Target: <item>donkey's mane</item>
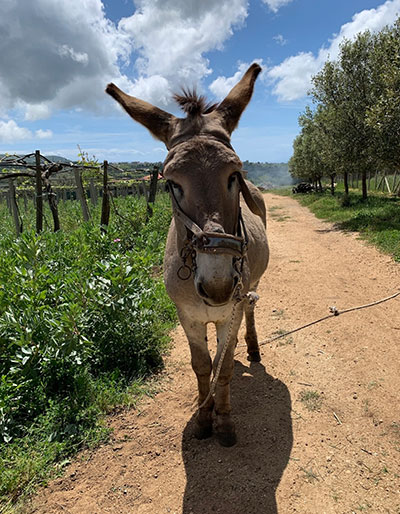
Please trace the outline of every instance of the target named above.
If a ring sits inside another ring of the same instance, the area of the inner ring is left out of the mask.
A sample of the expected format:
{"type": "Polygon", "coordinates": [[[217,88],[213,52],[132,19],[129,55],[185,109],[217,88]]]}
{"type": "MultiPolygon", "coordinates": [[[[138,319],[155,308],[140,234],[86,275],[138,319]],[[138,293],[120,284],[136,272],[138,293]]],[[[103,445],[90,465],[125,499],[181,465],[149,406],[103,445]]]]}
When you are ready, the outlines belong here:
{"type": "Polygon", "coordinates": [[[190,116],[198,116],[210,113],[216,108],[218,104],[209,102],[207,100],[204,96],[198,95],[195,89],[191,90],[187,89],[182,89],[180,94],[177,93],[173,95],[174,100],[177,102],[185,113],[190,116]]]}

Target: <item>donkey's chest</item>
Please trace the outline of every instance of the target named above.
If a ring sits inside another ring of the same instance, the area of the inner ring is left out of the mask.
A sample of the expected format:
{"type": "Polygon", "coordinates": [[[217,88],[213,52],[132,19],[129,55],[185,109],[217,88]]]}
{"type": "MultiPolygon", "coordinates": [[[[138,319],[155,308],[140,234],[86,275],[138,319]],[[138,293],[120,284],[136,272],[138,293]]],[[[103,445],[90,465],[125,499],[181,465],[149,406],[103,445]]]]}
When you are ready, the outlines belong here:
{"type": "Polygon", "coordinates": [[[188,317],[193,320],[204,324],[211,323],[223,323],[230,319],[233,309],[233,303],[231,302],[226,305],[222,306],[214,307],[208,306],[203,302],[199,302],[195,304],[177,305],[178,308],[188,317]]]}

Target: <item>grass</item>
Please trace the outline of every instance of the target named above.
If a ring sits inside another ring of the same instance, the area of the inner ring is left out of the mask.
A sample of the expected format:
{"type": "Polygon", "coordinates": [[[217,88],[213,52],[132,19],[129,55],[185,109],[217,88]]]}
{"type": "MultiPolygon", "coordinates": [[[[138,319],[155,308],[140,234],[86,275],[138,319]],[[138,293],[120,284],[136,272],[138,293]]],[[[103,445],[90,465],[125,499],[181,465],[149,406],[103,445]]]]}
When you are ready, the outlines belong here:
{"type": "Polygon", "coordinates": [[[300,393],[299,398],[300,400],[305,406],[309,411],[315,411],[319,410],[322,404],[322,399],[320,395],[317,391],[303,390],[300,393]]]}
{"type": "Polygon", "coordinates": [[[367,200],[363,201],[361,193],[356,191],[351,192],[348,199],[348,205],[344,207],[344,194],[341,190],[333,196],[328,193],[316,193],[294,196],[301,204],[308,207],[317,217],[334,223],[337,229],[352,232],[359,232],[361,237],[379,248],[383,252],[392,256],[395,261],[400,262],[400,198],[377,193],[370,193],[367,200]]]}

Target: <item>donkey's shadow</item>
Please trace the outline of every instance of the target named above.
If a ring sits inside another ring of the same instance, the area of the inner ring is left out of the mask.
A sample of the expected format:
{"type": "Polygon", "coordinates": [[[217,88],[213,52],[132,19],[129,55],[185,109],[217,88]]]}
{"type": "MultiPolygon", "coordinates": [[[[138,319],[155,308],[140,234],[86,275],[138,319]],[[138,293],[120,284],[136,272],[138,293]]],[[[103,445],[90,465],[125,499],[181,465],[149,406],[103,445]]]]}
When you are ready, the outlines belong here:
{"type": "Polygon", "coordinates": [[[291,400],[289,392],[284,383],[268,374],[262,364],[251,363],[248,367],[235,360],[235,371],[232,383],[232,397],[233,419],[236,423],[238,442],[233,448],[222,448],[214,437],[208,440],[198,441],[193,438],[194,416],[188,423],[184,430],[182,442],[182,452],[186,470],[187,480],[182,509],[183,514],[210,514],[214,513],[227,514],[278,514],[275,492],[288,461],[292,446],[291,400]]]}

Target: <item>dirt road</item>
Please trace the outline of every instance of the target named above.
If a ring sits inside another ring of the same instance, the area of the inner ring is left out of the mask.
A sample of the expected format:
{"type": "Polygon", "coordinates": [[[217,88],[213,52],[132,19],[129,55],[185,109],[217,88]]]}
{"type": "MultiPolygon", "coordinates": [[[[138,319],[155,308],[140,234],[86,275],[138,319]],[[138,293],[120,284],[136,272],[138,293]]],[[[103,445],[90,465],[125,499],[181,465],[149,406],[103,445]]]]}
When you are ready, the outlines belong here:
{"type": "MultiPolygon", "coordinates": [[[[189,350],[181,327],[174,332],[174,348],[168,360],[162,390],[154,399],[145,401],[140,410],[122,413],[110,421],[114,428],[113,443],[90,453],[85,453],[67,468],[65,477],[52,482],[31,505],[31,512],[91,514],[109,513],[260,514],[400,513],[400,377],[399,366],[400,344],[400,297],[368,309],[336,317],[262,348],[262,364],[248,364],[244,348],[238,348],[232,390],[233,413],[239,442],[232,448],[220,447],[215,438],[199,442],[191,436],[196,395],[196,381],[190,366],[189,350]]],[[[329,306],[335,305],[339,310],[366,303],[389,295],[400,288],[400,266],[351,234],[344,234],[329,224],[318,220],[291,198],[265,194],[269,212],[268,230],[271,249],[271,263],[259,287],[260,299],[256,310],[259,339],[264,339],[276,332],[288,330],[328,314],[329,306]]]]}

